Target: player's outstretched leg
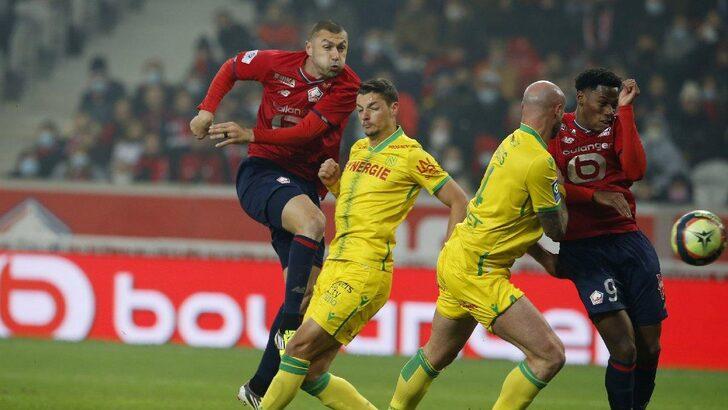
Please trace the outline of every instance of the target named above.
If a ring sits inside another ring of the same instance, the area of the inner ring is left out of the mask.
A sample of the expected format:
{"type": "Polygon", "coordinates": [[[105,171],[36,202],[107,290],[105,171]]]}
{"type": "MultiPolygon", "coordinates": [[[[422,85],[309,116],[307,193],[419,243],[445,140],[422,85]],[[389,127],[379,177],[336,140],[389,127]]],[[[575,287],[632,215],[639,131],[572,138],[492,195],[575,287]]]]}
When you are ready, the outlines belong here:
{"type": "Polygon", "coordinates": [[[492,327],[494,333],[517,347],[526,355],[526,359],[510,372],[505,380],[500,394],[492,410],[510,410],[527,408],[536,396],[558,372],[562,368],[565,361],[565,355],[563,345],[541,314],[524,295],[519,299],[497,318],[492,327]]]}
{"type": "Polygon", "coordinates": [[[267,410],[274,410],[283,408],[291,402],[300,388],[320,399],[325,406],[334,409],[375,409],[350,383],[327,372],[329,366],[342,344],[311,319],[308,319],[297,331],[286,347],[286,351],[281,360],[280,370],[274,378],[268,390],[261,403],[261,407],[267,410]]]}
{"type": "Polygon", "coordinates": [[[639,326],[635,328],[636,354],[636,365],[634,373],[634,386],[633,403],[634,409],[640,410],[646,408],[651,398],[655,385],[655,380],[659,359],[661,349],[660,344],[661,324],[645,326],[639,326]]]}
{"type": "Polygon", "coordinates": [[[467,341],[477,323],[471,316],[455,320],[445,318],[436,311],[433,319],[431,335],[426,345],[422,348],[405,364],[400,373],[395,391],[390,403],[389,408],[393,410],[415,409],[428,390],[430,385],[443,369],[454,360],[467,341]]]}
{"type": "Polygon", "coordinates": [[[632,409],[635,381],[635,364],[636,356],[635,335],[632,323],[625,310],[620,310],[602,314],[592,317],[593,322],[603,339],[610,354],[609,360],[605,375],[605,385],[611,409],[632,409]]]}
{"type": "MultiPolygon", "coordinates": [[[[294,235],[290,248],[288,259],[288,268],[286,282],[286,289],[281,322],[281,338],[283,342],[281,348],[300,324],[303,315],[300,309],[316,254],[319,249],[319,243],[324,235],[325,217],[321,211],[311,200],[307,195],[299,195],[286,202],[281,215],[281,222],[284,229],[294,235]]],[[[275,201],[275,193],[270,201],[275,201]]]]}

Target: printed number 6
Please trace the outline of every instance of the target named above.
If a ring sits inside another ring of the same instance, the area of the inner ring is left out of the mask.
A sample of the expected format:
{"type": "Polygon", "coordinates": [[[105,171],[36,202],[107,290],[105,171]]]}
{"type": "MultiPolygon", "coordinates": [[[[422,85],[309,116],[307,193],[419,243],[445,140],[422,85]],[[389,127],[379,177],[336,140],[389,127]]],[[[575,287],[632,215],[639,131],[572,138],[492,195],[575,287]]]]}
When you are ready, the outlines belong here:
{"type": "Polygon", "coordinates": [[[606,292],[610,295],[608,299],[611,303],[617,301],[618,297],[617,293],[617,289],[613,279],[609,278],[610,279],[605,280],[604,284],[606,292]]]}

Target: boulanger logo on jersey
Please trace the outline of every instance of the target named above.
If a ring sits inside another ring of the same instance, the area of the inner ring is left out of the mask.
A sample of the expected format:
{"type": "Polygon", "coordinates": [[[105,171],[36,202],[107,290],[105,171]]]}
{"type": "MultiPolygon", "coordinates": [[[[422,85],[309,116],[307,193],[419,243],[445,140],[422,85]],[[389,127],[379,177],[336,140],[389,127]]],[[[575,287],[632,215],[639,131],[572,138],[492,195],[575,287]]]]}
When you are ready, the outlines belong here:
{"type": "Polygon", "coordinates": [[[77,341],[87,337],[94,319],[95,301],[93,289],[87,277],[77,265],[65,258],[49,255],[16,254],[12,255],[0,255],[0,337],[7,337],[13,334],[34,335],[49,335],[56,339],[77,341]]]}

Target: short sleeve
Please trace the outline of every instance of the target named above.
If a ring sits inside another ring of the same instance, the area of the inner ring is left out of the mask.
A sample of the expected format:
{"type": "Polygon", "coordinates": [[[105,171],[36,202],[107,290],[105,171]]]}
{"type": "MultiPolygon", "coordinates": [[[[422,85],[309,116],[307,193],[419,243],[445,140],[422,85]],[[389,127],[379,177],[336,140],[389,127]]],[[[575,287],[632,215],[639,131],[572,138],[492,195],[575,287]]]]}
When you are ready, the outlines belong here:
{"type": "Polygon", "coordinates": [[[408,161],[408,169],[411,176],[418,184],[426,189],[431,195],[435,195],[440,188],[451,178],[447,172],[443,170],[439,163],[427,152],[420,147],[410,150],[408,161]]]}
{"type": "Polygon", "coordinates": [[[273,58],[275,52],[270,50],[249,50],[251,51],[242,52],[236,55],[232,60],[232,69],[236,80],[248,80],[263,81],[268,73],[270,72],[273,58]]]}
{"type": "Polygon", "coordinates": [[[312,111],[316,112],[328,125],[335,127],[340,127],[344,125],[343,123],[356,108],[356,98],[359,87],[359,82],[357,78],[355,82],[353,79],[338,84],[334,84],[332,87],[313,108],[312,111]]]}
{"type": "Polygon", "coordinates": [[[552,155],[545,155],[537,158],[531,165],[526,176],[526,184],[529,196],[530,196],[534,212],[547,212],[557,210],[561,202],[561,195],[557,178],[556,166],[552,155]]]}

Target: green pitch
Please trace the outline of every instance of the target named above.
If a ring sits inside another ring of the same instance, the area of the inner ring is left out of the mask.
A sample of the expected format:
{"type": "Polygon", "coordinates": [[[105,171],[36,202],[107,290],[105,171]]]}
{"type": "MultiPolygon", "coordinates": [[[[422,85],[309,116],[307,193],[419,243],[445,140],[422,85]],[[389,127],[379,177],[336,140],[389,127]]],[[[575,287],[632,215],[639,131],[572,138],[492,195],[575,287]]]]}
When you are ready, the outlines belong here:
{"type": "MultiPolygon", "coordinates": [[[[77,409],[134,409],[157,408],[182,409],[242,409],[234,397],[239,386],[253,371],[261,354],[257,351],[238,349],[201,349],[174,345],[156,346],[134,346],[101,342],[66,343],[23,339],[0,340],[0,409],[30,408],[77,409]]],[[[420,407],[424,409],[486,409],[496,400],[502,380],[514,364],[501,361],[459,360],[446,370],[433,385],[420,407]]],[[[668,370],[659,372],[651,409],[728,409],[728,373],[668,370]]],[[[608,409],[603,388],[603,370],[597,367],[567,366],[537,398],[531,409],[608,409]]],[[[333,365],[332,372],[349,380],[380,409],[385,409],[394,387],[399,369],[407,359],[403,357],[386,358],[341,355],[333,365]]],[[[292,404],[291,409],[324,408],[302,391],[292,404]]]]}

